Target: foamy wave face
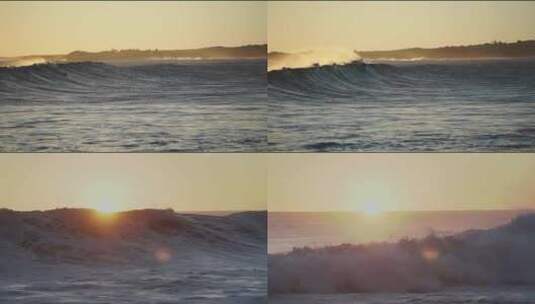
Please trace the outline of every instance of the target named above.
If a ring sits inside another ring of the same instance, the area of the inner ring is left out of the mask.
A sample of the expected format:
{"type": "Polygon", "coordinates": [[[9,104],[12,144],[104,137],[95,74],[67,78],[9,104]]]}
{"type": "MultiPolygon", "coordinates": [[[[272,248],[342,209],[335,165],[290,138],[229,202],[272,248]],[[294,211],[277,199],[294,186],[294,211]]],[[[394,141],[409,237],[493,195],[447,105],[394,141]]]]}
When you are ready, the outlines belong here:
{"type": "Polygon", "coordinates": [[[405,240],[395,243],[380,243],[364,245],[344,245],[314,249],[308,248],[294,249],[291,253],[271,255],[269,259],[269,288],[271,293],[336,293],[430,291],[455,286],[531,285],[535,285],[535,265],[531,262],[535,253],[535,214],[518,216],[510,224],[490,230],[469,231],[454,236],[444,237],[429,236],[419,240],[405,240]]]}
{"type": "Polygon", "coordinates": [[[336,49],[338,50],[315,50],[292,54],[287,54],[279,53],[271,54],[268,58],[268,71],[279,70],[285,68],[304,68],[311,67],[315,65],[324,66],[322,65],[345,64],[361,60],[361,58],[355,51],[336,49]]]}

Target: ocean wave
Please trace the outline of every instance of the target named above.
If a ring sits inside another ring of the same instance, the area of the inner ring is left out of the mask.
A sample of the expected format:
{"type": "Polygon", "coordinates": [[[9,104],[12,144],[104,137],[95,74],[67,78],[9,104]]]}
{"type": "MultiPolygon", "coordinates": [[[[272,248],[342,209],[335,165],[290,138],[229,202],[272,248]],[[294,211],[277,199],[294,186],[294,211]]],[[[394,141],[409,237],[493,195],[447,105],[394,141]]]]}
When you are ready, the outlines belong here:
{"type": "Polygon", "coordinates": [[[525,214],[517,217],[508,224],[488,230],[472,230],[450,236],[441,237],[433,235],[420,239],[404,239],[395,243],[386,242],[355,245],[347,244],[318,248],[296,248],[291,253],[270,255],[268,260],[269,282],[270,293],[347,293],[370,292],[421,292],[434,291],[451,287],[513,285],[511,286],[535,285],[535,267],[532,261],[535,251],[535,214],[525,214]]]}
{"type": "Polygon", "coordinates": [[[414,62],[397,64],[390,62],[375,61],[369,62],[354,62],[302,68],[276,70],[268,72],[268,82],[270,99],[294,101],[303,100],[344,100],[365,101],[434,100],[439,98],[454,99],[463,99],[467,101],[479,100],[490,101],[494,100],[501,101],[509,100],[521,96],[523,101],[533,93],[533,87],[529,81],[533,81],[533,76],[530,72],[534,66],[534,61],[513,61],[492,61],[414,62]]]}
{"type": "MultiPolygon", "coordinates": [[[[212,94],[210,84],[221,86],[225,85],[235,91],[237,84],[245,85],[261,83],[258,76],[260,68],[266,68],[259,64],[237,64],[233,61],[222,61],[207,63],[200,61],[194,64],[186,61],[167,62],[149,61],[142,63],[125,65],[99,62],[87,62],[57,63],[53,62],[15,67],[0,67],[0,95],[3,101],[96,101],[103,102],[112,101],[119,98],[123,100],[148,99],[162,94],[166,96],[171,95],[176,98],[198,96],[205,100],[208,94],[212,94]],[[204,89],[195,92],[187,88],[198,85],[204,89]],[[233,79],[229,79],[229,75],[239,75],[233,79]]],[[[224,95],[224,90],[220,97],[224,95]]]]}
{"type": "Polygon", "coordinates": [[[146,264],[168,262],[178,252],[202,252],[210,248],[207,254],[222,253],[237,255],[257,254],[265,249],[266,229],[266,214],[262,212],[251,212],[221,216],[178,214],[171,210],[155,210],[151,209],[130,211],[113,214],[103,214],[91,209],[59,209],[41,212],[18,212],[0,209],[0,238],[4,248],[2,252],[5,257],[1,264],[9,263],[9,257],[25,257],[31,261],[83,264],[103,263],[122,264],[146,264]]]}
{"type": "Polygon", "coordinates": [[[6,100],[15,99],[19,100],[24,98],[44,100],[60,96],[88,96],[93,95],[108,89],[112,89],[116,88],[127,80],[130,74],[125,69],[102,63],[92,62],[81,62],[79,63],[47,63],[16,67],[10,67],[0,68],[0,96],[4,95],[6,100]]]}
{"type": "Polygon", "coordinates": [[[268,112],[270,151],[370,151],[454,151],[533,151],[535,134],[523,131],[531,130],[535,96],[535,61],[531,59],[511,60],[503,61],[476,61],[381,63],[369,63],[324,66],[295,69],[286,69],[268,72],[268,99],[272,111],[268,112]]]}
{"type": "Polygon", "coordinates": [[[0,209],[0,297],[1,303],[52,303],[65,302],[88,303],[150,303],[156,300],[164,303],[262,303],[266,294],[266,212],[248,212],[226,215],[190,214],[177,213],[172,210],[148,209],[106,214],[87,209],[61,209],[45,211],[19,212],[4,209],[0,209]]]}
{"type": "Polygon", "coordinates": [[[368,96],[374,93],[379,93],[386,88],[381,86],[390,86],[391,90],[401,87],[411,87],[418,80],[402,75],[400,70],[394,66],[383,64],[367,64],[358,61],[340,65],[336,64],[303,68],[277,70],[268,73],[269,95],[276,99],[287,98],[300,100],[301,99],[309,100],[331,98],[351,98],[368,96]]]}
{"type": "Polygon", "coordinates": [[[14,68],[0,68],[0,104],[2,115],[0,126],[3,138],[0,151],[104,151],[108,152],[175,151],[255,151],[266,145],[266,119],[262,119],[266,106],[266,60],[247,60],[157,61],[100,63],[96,62],[54,63],[14,68]]]}

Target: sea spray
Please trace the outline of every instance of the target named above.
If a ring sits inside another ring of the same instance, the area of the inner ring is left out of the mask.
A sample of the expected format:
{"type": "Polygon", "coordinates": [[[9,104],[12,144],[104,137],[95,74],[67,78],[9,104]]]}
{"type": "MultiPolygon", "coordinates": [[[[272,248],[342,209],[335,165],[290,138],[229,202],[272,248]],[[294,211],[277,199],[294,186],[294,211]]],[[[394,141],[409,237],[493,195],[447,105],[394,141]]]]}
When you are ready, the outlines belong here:
{"type": "Polygon", "coordinates": [[[319,50],[313,50],[297,53],[290,54],[282,53],[273,53],[268,56],[268,71],[279,70],[285,68],[305,68],[315,66],[333,65],[335,64],[342,65],[361,60],[360,56],[356,52],[345,49],[321,49],[319,50]]]}
{"type": "Polygon", "coordinates": [[[496,228],[484,230],[472,230],[446,237],[431,235],[421,239],[404,239],[395,243],[386,242],[357,245],[346,244],[319,248],[298,248],[289,253],[270,255],[268,264],[269,274],[269,289],[271,293],[348,293],[371,292],[423,292],[434,291],[449,287],[489,286],[502,285],[535,285],[535,265],[531,262],[535,252],[535,214],[519,215],[508,224],[496,228]]]}

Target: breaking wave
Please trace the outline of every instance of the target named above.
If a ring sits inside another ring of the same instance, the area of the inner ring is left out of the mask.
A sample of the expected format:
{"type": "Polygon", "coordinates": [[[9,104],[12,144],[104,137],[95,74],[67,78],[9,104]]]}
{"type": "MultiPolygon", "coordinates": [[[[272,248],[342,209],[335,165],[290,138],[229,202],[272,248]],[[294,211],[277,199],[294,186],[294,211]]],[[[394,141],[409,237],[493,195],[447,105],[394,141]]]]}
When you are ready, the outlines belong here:
{"type": "Polygon", "coordinates": [[[441,237],[431,235],[422,239],[405,239],[395,243],[375,243],[356,245],[346,244],[320,248],[296,248],[291,253],[270,255],[268,263],[269,281],[269,292],[274,293],[347,293],[370,292],[423,292],[437,290],[448,287],[487,286],[507,285],[512,286],[535,285],[535,264],[531,261],[535,255],[535,214],[528,214],[519,216],[506,225],[486,230],[472,230],[451,236],[441,237]]]}
{"type": "Polygon", "coordinates": [[[306,68],[314,66],[336,65],[342,65],[361,60],[361,58],[356,51],[340,50],[315,50],[292,54],[286,53],[277,53],[279,52],[270,53],[268,59],[268,71],[272,71],[286,69],[306,68]]]}
{"type": "Polygon", "coordinates": [[[325,101],[329,99],[361,101],[377,101],[404,100],[408,101],[433,100],[441,97],[469,101],[479,100],[486,101],[492,101],[525,100],[532,97],[535,93],[532,83],[534,77],[531,73],[534,67],[533,61],[510,61],[460,62],[444,63],[439,61],[432,63],[428,62],[416,63],[367,63],[359,61],[354,61],[344,64],[333,64],[322,66],[293,69],[274,70],[268,73],[268,79],[270,99],[279,100],[311,100],[320,99],[325,101]]]}
{"type": "Polygon", "coordinates": [[[158,302],[163,303],[264,303],[267,291],[266,246],[266,212],[245,212],[225,216],[190,214],[179,214],[171,210],[138,210],[109,214],[105,214],[86,209],[60,209],[41,212],[17,212],[0,208],[0,302],[29,304],[66,302],[94,304],[113,303],[126,303],[141,304],[158,302]]]}
{"type": "Polygon", "coordinates": [[[280,99],[285,98],[293,100],[309,100],[331,98],[337,98],[344,99],[359,97],[369,96],[378,90],[378,85],[390,85],[392,90],[400,86],[413,86],[414,79],[408,79],[399,74],[399,70],[393,66],[382,64],[367,64],[359,62],[348,63],[350,64],[338,65],[327,65],[309,68],[291,69],[287,69],[269,72],[268,77],[270,98],[280,99]]]}
{"type": "Polygon", "coordinates": [[[268,114],[270,125],[270,150],[279,152],[288,151],[315,152],[338,151],[441,151],[462,152],[532,151],[535,146],[535,135],[532,122],[535,114],[533,103],[535,96],[535,61],[531,59],[524,60],[431,62],[365,63],[355,62],[343,65],[330,65],[305,68],[275,70],[268,72],[268,97],[271,110],[268,114]]]}
{"type": "Polygon", "coordinates": [[[1,60],[0,63],[0,68],[4,67],[5,68],[21,67],[42,64],[46,64],[47,60],[43,58],[39,57],[35,57],[31,58],[24,58],[12,60],[1,60]]]}

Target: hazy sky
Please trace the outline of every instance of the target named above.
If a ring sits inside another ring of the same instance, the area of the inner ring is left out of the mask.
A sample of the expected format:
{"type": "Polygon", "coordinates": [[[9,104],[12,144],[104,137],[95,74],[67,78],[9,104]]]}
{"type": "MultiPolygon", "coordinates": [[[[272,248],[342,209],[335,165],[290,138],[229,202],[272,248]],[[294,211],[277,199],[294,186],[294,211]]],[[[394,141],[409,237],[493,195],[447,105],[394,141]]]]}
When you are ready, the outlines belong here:
{"type": "Polygon", "coordinates": [[[266,176],[265,160],[261,155],[249,154],[201,154],[0,154],[0,207],[18,210],[41,210],[59,207],[83,207],[107,210],[120,210],[142,208],[173,208],[177,210],[195,211],[240,210],[266,210],[265,180],[266,176]]]}
{"type": "Polygon", "coordinates": [[[77,2],[73,1],[59,2],[7,2],[1,1],[0,9],[0,56],[13,56],[33,54],[61,54],[77,50],[96,51],[115,48],[116,49],[139,48],[179,49],[212,46],[233,46],[266,43],[266,2],[260,2],[122,2],[77,2]]]}
{"type": "Polygon", "coordinates": [[[272,211],[366,211],[371,208],[382,210],[439,210],[535,208],[535,155],[527,154],[332,154],[68,154],[0,154],[0,207],[21,210],[47,209],[59,207],[82,207],[117,210],[141,208],[173,208],[180,211],[261,210],[268,208],[272,211]]]}
{"type": "Polygon", "coordinates": [[[369,2],[306,2],[269,2],[268,7],[268,42],[270,51],[300,51],[312,49],[339,48],[367,50],[394,49],[412,47],[434,47],[448,45],[474,44],[496,40],[509,41],[535,39],[535,2],[528,1],[522,2],[475,1],[471,2],[441,2],[437,1],[425,2],[396,1],[392,2],[381,1],[369,2]]]}
{"type": "Polygon", "coordinates": [[[268,195],[269,211],[366,211],[371,208],[382,210],[445,210],[482,209],[535,208],[535,154],[434,154],[277,154],[269,156],[268,195]]]}

